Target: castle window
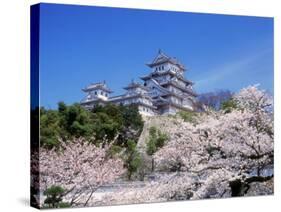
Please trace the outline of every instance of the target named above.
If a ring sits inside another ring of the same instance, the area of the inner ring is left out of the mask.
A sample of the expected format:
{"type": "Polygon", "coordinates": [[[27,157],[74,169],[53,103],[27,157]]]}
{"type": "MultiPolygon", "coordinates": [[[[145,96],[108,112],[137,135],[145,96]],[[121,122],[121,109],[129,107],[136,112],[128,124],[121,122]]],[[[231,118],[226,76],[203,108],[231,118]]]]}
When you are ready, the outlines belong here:
{"type": "Polygon", "coordinates": [[[104,95],[102,91],[101,90],[101,95],[104,95]]]}

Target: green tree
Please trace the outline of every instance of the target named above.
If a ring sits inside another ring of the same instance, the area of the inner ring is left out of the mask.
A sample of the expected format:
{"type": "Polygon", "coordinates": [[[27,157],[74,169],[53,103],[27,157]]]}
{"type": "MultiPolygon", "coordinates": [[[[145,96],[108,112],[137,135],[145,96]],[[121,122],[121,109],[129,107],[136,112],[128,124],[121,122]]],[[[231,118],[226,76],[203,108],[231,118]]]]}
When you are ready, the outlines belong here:
{"type": "Polygon", "coordinates": [[[146,151],[148,155],[153,155],[158,149],[163,147],[165,143],[168,139],[168,136],[164,133],[163,133],[155,127],[154,126],[149,128],[149,138],[147,143],[147,147],[146,151]]]}
{"type": "Polygon", "coordinates": [[[53,110],[46,110],[43,108],[41,108],[40,111],[40,144],[45,147],[48,148],[52,148],[58,146],[59,144],[58,138],[60,137],[60,132],[61,130],[59,122],[59,115],[57,111],[53,110]]]}
{"type": "Polygon", "coordinates": [[[137,105],[131,104],[133,105],[124,106],[120,106],[120,108],[124,121],[124,126],[127,127],[132,127],[132,128],[137,130],[141,129],[142,130],[144,123],[140,114],[138,110],[138,109],[137,105]]]}
{"type": "Polygon", "coordinates": [[[188,111],[179,111],[178,114],[185,122],[195,123],[196,121],[196,116],[197,116],[196,112],[188,111]]]}
{"type": "Polygon", "coordinates": [[[78,104],[74,104],[66,108],[68,109],[60,114],[63,116],[63,120],[62,124],[65,124],[65,128],[68,133],[72,136],[78,137],[81,136],[88,136],[90,135],[92,131],[91,120],[91,116],[89,112],[83,108],[78,104]]]}
{"type": "Polygon", "coordinates": [[[125,165],[127,169],[127,176],[129,180],[131,180],[132,174],[136,172],[140,166],[141,166],[142,162],[139,152],[136,149],[136,143],[132,140],[128,140],[127,143],[127,148],[125,154],[126,154],[125,165]]]}
{"type": "Polygon", "coordinates": [[[230,113],[233,109],[237,109],[238,108],[237,104],[234,99],[230,98],[232,99],[230,99],[226,101],[221,104],[221,109],[226,113],[230,113]]]}
{"type": "Polygon", "coordinates": [[[121,111],[119,106],[111,104],[107,104],[106,106],[99,106],[95,107],[92,111],[92,118],[94,130],[95,138],[99,141],[101,141],[106,138],[106,140],[111,140],[116,136],[118,132],[120,132],[123,126],[123,119],[121,111]]]}
{"type": "Polygon", "coordinates": [[[162,148],[167,140],[168,140],[168,138],[167,134],[163,133],[159,130],[158,131],[158,136],[156,140],[156,147],[158,148],[162,148]]]}
{"type": "Polygon", "coordinates": [[[51,187],[46,189],[43,193],[46,198],[44,201],[45,207],[52,208],[67,207],[71,206],[67,203],[61,201],[63,200],[62,198],[65,192],[65,190],[60,186],[51,186],[51,187]]]}
{"type": "Polygon", "coordinates": [[[154,141],[150,138],[148,144],[147,142],[147,147],[146,151],[148,155],[153,155],[157,150],[157,148],[154,141]]]}
{"type": "Polygon", "coordinates": [[[41,107],[40,114],[40,129],[41,137],[40,135],[41,146],[48,148],[59,147],[61,141],[71,140],[74,137],[83,137],[90,141],[97,143],[97,144],[105,140],[110,141],[118,135],[117,141],[115,145],[126,148],[128,139],[137,140],[143,128],[143,121],[141,116],[138,111],[138,109],[135,105],[125,106],[121,106],[110,104],[103,106],[97,106],[90,111],[84,108],[79,104],[66,105],[64,102],[58,102],[58,110],[47,110],[41,107]]]}
{"type": "Polygon", "coordinates": [[[117,143],[119,146],[126,147],[127,145],[127,140],[138,140],[139,137],[142,131],[144,123],[136,105],[129,105],[125,106],[121,105],[118,108],[121,114],[122,120],[122,124],[118,132],[119,132],[117,143]]]}
{"type": "Polygon", "coordinates": [[[98,112],[98,113],[93,114],[93,128],[95,136],[95,138],[99,141],[101,141],[106,138],[109,141],[113,139],[121,128],[121,125],[108,115],[106,113],[102,112],[98,112]]]}

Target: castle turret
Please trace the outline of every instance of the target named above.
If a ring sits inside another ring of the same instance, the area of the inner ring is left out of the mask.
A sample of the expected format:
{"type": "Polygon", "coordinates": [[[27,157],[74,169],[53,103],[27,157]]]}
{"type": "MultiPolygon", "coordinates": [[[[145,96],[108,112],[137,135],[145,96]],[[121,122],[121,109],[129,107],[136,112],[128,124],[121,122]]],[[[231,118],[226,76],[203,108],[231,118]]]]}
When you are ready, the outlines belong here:
{"type": "Polygon", "coordinates": [[[128,95],[137,94],[146,94],[149,90],[148,88],[143,85],[139,83],[135,82],[132,79],[132,82],[125,87],[124,88],[126,91],[127,89],[127,93],[128,95]]]}
{"type": "Polygon", "coordinates": [[[109,89],[104,80],[104,82],[93,83],[81,90],[88,94],[86,96],[81,102],[81,104],[87,107],[87,106],[91,105],[92,106],[96,104],[100,104],[103,105],[108,101],[110,93],[112,93],[113,92],[109,89]]]}
{"type": "Polygon", "coordinates": [[[125,87],[124,88],[126,91],[126,93],[120,96],[110,98],[109,101],[116,104],[129,105],[133,104],[137,106],[141,114],[150,116],[151,115],[155,115],[155,111],[156,107],[154,106],[153,105],[151,97],[148,94],[149,89],[141,84],[136,82],[133,81],[125,87]]]}

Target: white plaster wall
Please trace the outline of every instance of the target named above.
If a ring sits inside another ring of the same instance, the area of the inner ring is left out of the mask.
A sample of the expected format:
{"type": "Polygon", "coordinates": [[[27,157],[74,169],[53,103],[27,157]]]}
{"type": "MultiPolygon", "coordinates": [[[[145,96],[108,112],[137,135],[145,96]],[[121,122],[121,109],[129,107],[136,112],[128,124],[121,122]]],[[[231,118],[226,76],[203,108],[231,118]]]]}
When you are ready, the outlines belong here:
{"type": "Polygon", "coordinates": [[[138,107],[140,114],[147,116],[151,116],[155,115],[152,109],[144,106],[140,106],[138,107]]]}
{"type": "Polygon", "coordinates": [[[183,92],[179,89],[175,87],[170,85],[169,87],[168,85],[168,90],[178,94],[182,94],[183,92]]]}

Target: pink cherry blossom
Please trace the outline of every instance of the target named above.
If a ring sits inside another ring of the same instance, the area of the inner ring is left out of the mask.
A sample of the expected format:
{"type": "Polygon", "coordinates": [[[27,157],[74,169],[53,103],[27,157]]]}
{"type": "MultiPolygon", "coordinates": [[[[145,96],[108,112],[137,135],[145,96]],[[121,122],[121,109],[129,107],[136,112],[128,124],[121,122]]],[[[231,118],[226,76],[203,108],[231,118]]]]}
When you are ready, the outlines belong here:
{"type": "Polygon", "coordinates": [[[62,142],[62,147],[59,151],[54,149],[50,150],[50,151],[43,148],[40,149],[40,156],[39,160],[40,172],[40,190],[44,191],[47,188],[53,185],[59,185],[66,189],[68,193],[64,198],[73,205],[86,205],[94,192],[100,186],[107,183],[113,182],[124,173],[123,164],[121,159],[109,156],[108,153],[109,145],[102,147],[98,147],[93,144],[87,142],[80,138],[73,141],[62,142]]]}

